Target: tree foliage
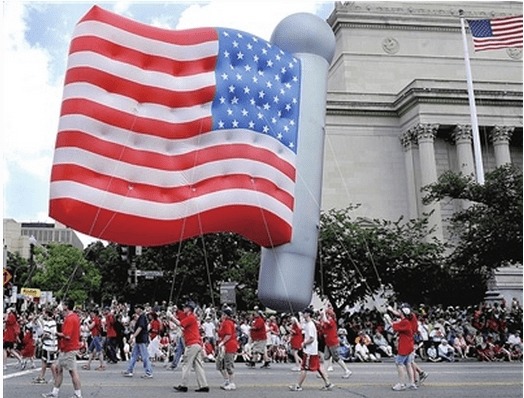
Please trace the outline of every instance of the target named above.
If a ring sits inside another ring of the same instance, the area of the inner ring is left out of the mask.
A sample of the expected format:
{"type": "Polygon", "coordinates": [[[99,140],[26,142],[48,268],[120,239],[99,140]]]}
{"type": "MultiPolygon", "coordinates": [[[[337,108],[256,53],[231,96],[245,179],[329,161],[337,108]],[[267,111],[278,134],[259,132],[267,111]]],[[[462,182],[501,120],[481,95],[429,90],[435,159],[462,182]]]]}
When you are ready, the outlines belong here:
{"type": "Polygon", "coordinates": [[[470,269],[484,269],[489,270],[509,264],[522,264],[523,255],[522,236],[523,225],[522,200],[522,172],[512,165],[504,165],[487,174],[483,185],[476,183],[471,177],[449,171],[443,174],[436,183],[425,187],[426,195],[424,199],[425,203],[446,198],[467,200],[470,205],[463,210],[455,213],[450,220],[453,234],[458,239],[458,243],[450,259],[452,264],[470,269]]]}
{"type": "Polygon", "coordinates": [[[31,279],[31,287],[37,287],[43,290],[53,291],[55,296],[60,299],[67,297],[72,299],[79,303],[84,303],[93,297],[100,287],[101,277],[97,268],[89,261],[84,258],[83,251],[70,245],[52,243],[47,246],[45,251],[38,251],[35,253],[36,257],[36,264],[40,264],[31,279]]]}
{"type": "Polygon", "coordinates": [[[434,299],[434,287],[435,278],[441,267],[441,260],[444,247],[439,241],[428,242],[426,238],[429,232],[427,220],[411,220],[405,223],[401,218],[395,222],[384,220],[359,218],[353,219],[350,214],[354,207],[324,212],[321,216],[320,238],[315,281],[315,285],[319,294],[326,297],[340,309],[353,305],[368,296],[379,294],[390,288],[397,293],[399,298],[411,302],[430,301],[434,299]]]}
{"type": "Polygon", "coordinates": [[[441,175],[437,182],[424,188],[425,193],[424,203],[445,199],[458,199],[465,200],[467,205],[464,209],[453,214],[450,221],[452,237],[455,247],[446,259],[447,283],[442,289],[444,298],[451,301],[472,304],[482,300],[487,289],[487,284],[496,268],[511,264],[522,264],[523,249],[522,232],[523,228],[522,197],[523,188],[521,171],[514,166],[508,164],[486,173],[484,185],[479,184],[471,177],[449,171],[441,175]]]}

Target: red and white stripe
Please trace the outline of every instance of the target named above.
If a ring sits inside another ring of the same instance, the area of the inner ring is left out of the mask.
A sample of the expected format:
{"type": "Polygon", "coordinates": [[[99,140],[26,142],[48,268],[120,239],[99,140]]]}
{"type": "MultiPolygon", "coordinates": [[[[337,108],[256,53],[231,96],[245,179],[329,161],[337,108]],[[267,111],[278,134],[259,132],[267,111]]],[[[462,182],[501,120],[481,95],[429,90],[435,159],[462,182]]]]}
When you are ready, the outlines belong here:
{"type": "Polygon", "coordinates": [[[520,16],[490,19],[490,24],[494,35],[490,37],[473,37],[475,51],[480,51],[507,48],[522,48],[523,40],[523,17],[521,14],[520,16]]]}
{"type": "Polygon", "coordinates": [[[211,105],[215,94],[215,66],[219,39],[214,29],[196,29],[188,31],[172,31],[151,27],[127,19],[94,6],[77,26],[71,43],[50,186],[50,216],[73,229],[100,239],[131,245],[151,246],[171,243],[209,232],[229,231],[238,233],[263,246],[278,245],[290,241],[294,200],[295,172],[295,154],[271,137],[247,130],[228,130],[212,131],[211,105]]]}

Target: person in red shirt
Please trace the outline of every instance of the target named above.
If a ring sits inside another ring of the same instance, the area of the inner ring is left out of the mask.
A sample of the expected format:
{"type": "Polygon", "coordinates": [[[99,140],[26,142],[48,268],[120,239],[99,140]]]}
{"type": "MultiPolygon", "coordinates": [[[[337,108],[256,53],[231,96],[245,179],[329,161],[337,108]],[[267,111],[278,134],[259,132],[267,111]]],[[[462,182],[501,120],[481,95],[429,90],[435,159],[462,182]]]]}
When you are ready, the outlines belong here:
{"type": "Polygon", "coordinates": [[[28,360],[31,362],[31,368],[35,368],[34,360],[36,347],[34,343],[33,330],[31,325],[27,325],[24,327],[25,331],[23,337],[22,343],[23,347],[21,351],[21,355],[23,359],[21,366],[22,370],[26,368],[28,360]]]}
{"type": "Polygon", "coordinates": [[[222,309],[221,320],[218,331],[217,363],[217,369],[220,371],[224,378],[224,384],[220,387],[225,390],[236,390],[236,386],[233,381],[234,377],[234,365],[235,357],[238,351],[239,346],[237,336],[237,329],[236,324],[232,317],[233,314],[230,308],[222,309]]]}
{"type": "Polygon", "coordinates": [[[253,319],[250,330],[250,336],[252,343],[252,359],[246,364],[251,367],[255,367],[259,355],[263,356],[264,363],[261,368],[269,368],[270,366],[269,361],[270,363],[269,357],[267,351],[267,334],[266,323],[265,319],[263,315],[263,311],[257,309],[257,313],[253,319]]]}
{"type": "Polygon", "coordinates": [[[114,316],[109,307],[104,307],[103,311],[103,315],[105,319],[105,325],[107,344],[107,348],[108,362],[115,364],[118,362],[117,354],[116,356],[118,344],[117,338],[118,336],[115,324],[116,326],[116,320],[114,316]]]}
{"type": "Polygon", "coordinates": [[[395,391],[410,389],[417,390],[414,380],[411,363],[413,359],[414,344],[413,333],[413,328],[410,320],[412,317],[411,309],[407,305],[403,305],[398,313],[401,319],[392,323],[392,329],[397,333],[398,341],[397,354],[395,358],[399,379],[399,383],[392,387],[395,391]]]}
{"type": "Polygon", "coordinates": [[[76,357],[81,346],[80,339],[80,317],[73,311],[75,303],[71,300],[67,300],[64,304],[64,321],[61,332],[56,332],[59,339],[59,354],[57,367],[54,382],[54,386],[52,392],[41,395],[45,398],[54,398],[58,397],[59,390],[63,381],[63,373],[64,369],[69,371],[74,389],[74,396],[71,398],[82,398],[81,391],[81,384],[77,366],[77,362],[76,357]]]}
{"type": "Polygon", "coordinates": [[[93,309],[90,314],[91,321],[89,325],[90,332],[92,338],[88,348],[89,356],[88,363],[81,368],[89,371],[92,360],[98,355],[100,363],[99,367],[95,370],[105,370],[104,359],[104,355],[102,335],[102,322],[97,309],[93,309]]]}
{"type": "Polygon", "coordinates": [[[15,350],[15,345],[19,339],[19,334],[20,328],[16,314],[14,308],[8,308],[7,313],[4,320],[3,343],[3,356],[4,370],[8,369],[7,368],[7,359],[9,355],[14,356],[18,361],[19,366],[22,359],[19,353],[15,350]]]}
{"type": "Polygon", "coordinates": [[[185,349],[183,357],[182,378],[181,384],[173,388],[181,392],[188,392],[188,377],[191,369],[194,369],[196,376],[198,387],[197,392],[209,392],[209,387],[206,378],[202,360],[203,350],[203,343],[200,331],[200,324],[194,313],[195,305],[193,302],[187,302],[184,306],[183,311],[177,311],[176,317],[173,317],[173,321],[177,326],[182,327],[185,344],[185,349]]]}
{"type": "Polygon", "coordinates": [[[348,368],[345,363],[340,357],[339,352],[340,341],[338,335],[338,330],[335,313],[332,309],[329,309],[321,311],[321,328],[324,338],[325,343],[324,358],[327,362],[331,358],[333,362],[338,364],[344,371],[343,378],[349,378],[352,373],[348,368]]]}
{"type": "Polygon", "coordinates": [[[296,365],[292,370],[295,371],[300,371],[301,365],[302,360],[299,354],[301,350],[304,339],[302,328],[298,318],[293,316],[291,319],[291,323],[289,326],[290,340],[290,344],[291,352],[295,361],[296,365]]]}

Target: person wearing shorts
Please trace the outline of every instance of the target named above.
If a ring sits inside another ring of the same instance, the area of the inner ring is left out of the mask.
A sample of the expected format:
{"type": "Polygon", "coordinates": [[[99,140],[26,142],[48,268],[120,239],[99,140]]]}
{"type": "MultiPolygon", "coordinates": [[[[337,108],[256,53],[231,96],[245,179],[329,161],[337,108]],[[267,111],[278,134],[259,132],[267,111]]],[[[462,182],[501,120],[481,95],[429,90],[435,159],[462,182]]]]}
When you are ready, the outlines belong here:
{"type": "Polygon", "coordinates": [[[395,362],[397,369],[399,380],[399,382],[391,388],[395,391],[400,391],[408,389],[414,390],[418,389],[415,383],[411,364],[413,360],[414,345],[413,334],[413,329],[410,321],[408,317],[411,315],[411,311],[409,307],[403,306],[399,312],[400,320],[392,323],[392,329],[398,334],[398,343],[397,354],[395,357],[395,362]]]}
{"type": "Polygon", "coordinates": [[[59,352],[53,390],[49,393],[41,394],[45,398],[54,398],[58,397],[59,390],[63,381],[63,374],[64,370],[68,370],[71,377],[74,390],[74,395],[70,398],[82,398],[81,389],[81,385],[76,358],[81,345],[80,340],[80,318],[74,311],[74,301],[68,299],[64,305],[64,321],[61,332],[56,332],[59,339],[59,352]]]}
{"type": "Polygon", "coordinates": [[[224,378],[224,383],[220,388],[224,390],[235,390],[236,386],[234,382],[234,363],[239,347],[236,330],[236,324],[232,317],[233,314],[231,308],[226,308],[222,310],[221,318],[221,322],[219,326],[218,333],[217,359],[216,362],[217,368],[224,378]]]}
{"type": "Polygon", "coordinates": [[[296,384],[289,386],[290,391],[302,391],[302,385],[306,378],[308,372],[318,372],[325,384],[322,390],[332,390],[334,386],[329,380],[329,377],[320,362],[318,347],[318,343],[317,330],[315,324],[312,319],[313,311],[312,309],[308,307],[304,311],[303,315],[305,320],[303,328],[304,334],[304,341],[302,345],[303,351],[303,356],[301,365],[301,369],[298,381],[296,384]]]}

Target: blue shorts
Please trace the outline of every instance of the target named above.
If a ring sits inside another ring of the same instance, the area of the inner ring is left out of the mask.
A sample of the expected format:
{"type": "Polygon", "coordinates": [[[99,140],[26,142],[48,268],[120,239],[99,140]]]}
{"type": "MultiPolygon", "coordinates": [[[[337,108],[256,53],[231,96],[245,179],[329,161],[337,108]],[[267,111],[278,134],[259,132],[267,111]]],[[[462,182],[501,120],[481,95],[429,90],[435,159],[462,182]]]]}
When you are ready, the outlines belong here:
{"type": "Polygon", "coordinates": [[[411,353],[407,355],[396,355],[395,357],[395,361],[396,365],[404,365],[406,366],[413,362],[413,356],[411,353]]]}
{"type": "Polygon", "coordinates": [[[89,346],[88,351],[90,352],[94,351],[98,352],[102,351],[102,338],[99,336],[94,336],[89,346]]]}

